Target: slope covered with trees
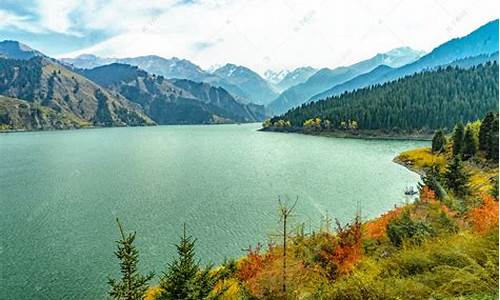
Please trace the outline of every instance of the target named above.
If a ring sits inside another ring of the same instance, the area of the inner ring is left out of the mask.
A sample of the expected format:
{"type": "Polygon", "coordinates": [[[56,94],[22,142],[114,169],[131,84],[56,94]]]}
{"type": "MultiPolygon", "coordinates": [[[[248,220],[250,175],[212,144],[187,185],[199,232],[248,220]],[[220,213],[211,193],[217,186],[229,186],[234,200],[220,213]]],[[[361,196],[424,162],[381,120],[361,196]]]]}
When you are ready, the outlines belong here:
{"type": "Polygon", "coordinates": [[[265,123],[264,127],[276,128],[283,127],[293,127],[318,131],[341,130],[371,130],[380,129],[400,131],[409,131],[425,129],[435,130],[441,128],[449,130],[458,122],[463,121],[468,122],[482,117],[489,111],[498,111],[498,65],[495,61],[467,69],[452,67],[417,74],[385,84],[362,89],[302,106],[294,109],[265,123]]]}
{"type": "Polygon", "coordinates": [[[83,75],[108,89],[117,93],[136,103],[158,124],[200,124],[261,121],[264,117],[264,107],[253,104],[246,104],[238,102],[232,95],[222,88],[214,87],[209,84],[182,79],[166,79],[162,76],[153,75],[137,67],[125,64],[114,63],[88,70],[79,70],[83,75]]]}
{"type": "MultiPolygon", "coordinates": [[[[142,111],[138,106],[119,95],[113,94],[90,80],[44,57],[37,56],[27,60],[4,59],[0,57],[0,95],[20,99],[56,112],[67,116],[71,119],[81,120],[73,124],[69,127],[76,127],[80,125],[91,126],[134,126],[154,124],[142,111]]],[[[18,127],[16,129],[46,129],[46,127],[32,126],[27,123],[23,124],[15,124],[5,123],[4,126],[18,127]]],[[[30,120],[25,118],[20,118],[30,123],[36,123],[35,119],[30,120]]],[[[13,103],[12,101],[4,104],[13,103]]]]}

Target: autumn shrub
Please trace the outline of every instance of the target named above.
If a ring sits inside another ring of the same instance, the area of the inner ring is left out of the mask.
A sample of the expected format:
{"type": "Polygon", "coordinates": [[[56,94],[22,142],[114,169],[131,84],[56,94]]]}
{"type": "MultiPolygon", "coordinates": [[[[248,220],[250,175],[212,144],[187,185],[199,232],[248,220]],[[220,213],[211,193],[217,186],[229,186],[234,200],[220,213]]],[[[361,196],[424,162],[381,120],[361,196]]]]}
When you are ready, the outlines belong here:
{"type": "Polygon", "coordinates": [[[386,235],[387,226],[392,219],[399,217],[402,211],[402,208],[396,208],[389,211],[370,222],[366,223],[364,227],[365,231],[365,235],[367,239],[371,239],[378,240],[383,239],[386,235]]]}
{"type": "Polygon", "coordinates": [[[410,215],[410,210],[405,210],[401,215],[401,216],[390,221],[387,226],[387,234],[392,244],[397,247],[400,247],[404,242],[420,244],[424,240],[429,237],[433,234],[433,228],[427,223],[423,221],[417,220],[413,220],[410,215]]]}
{"type": "Polygon", "coordinates": [[[493,229],[497,230],[498,226],[499,216],[499,208],[498,203],[493,196],[489,195],[482,195],[482,203],[479,207],[471,209],[467,214],[467,218],[473,229],[478,233],[483,234],[493,229]]]}

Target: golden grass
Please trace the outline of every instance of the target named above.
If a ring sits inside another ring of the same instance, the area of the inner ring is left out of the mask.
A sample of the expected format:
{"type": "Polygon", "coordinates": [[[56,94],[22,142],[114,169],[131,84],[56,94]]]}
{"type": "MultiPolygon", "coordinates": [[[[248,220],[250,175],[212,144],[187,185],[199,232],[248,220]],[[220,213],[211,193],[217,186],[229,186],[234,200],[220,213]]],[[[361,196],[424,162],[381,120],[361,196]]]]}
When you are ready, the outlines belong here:
{"type": "Polygon", "coordinates": [[[443,154],[436,154],[432,153],[430,147],[422,147],[424,148],[419,148],[403,152],[397,157],[398,159],[413,169],[421,171],[431,166],[436,164],[443,168],[446,164],[446,156],[443,154]]]}

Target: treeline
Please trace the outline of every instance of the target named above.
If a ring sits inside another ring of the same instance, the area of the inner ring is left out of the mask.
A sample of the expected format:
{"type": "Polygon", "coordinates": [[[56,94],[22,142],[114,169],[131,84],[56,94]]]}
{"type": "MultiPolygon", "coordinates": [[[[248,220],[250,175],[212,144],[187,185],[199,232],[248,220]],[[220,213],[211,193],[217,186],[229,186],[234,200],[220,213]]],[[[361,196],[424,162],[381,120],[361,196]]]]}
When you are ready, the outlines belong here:
{"type": "Polygon", "coordinates": [[[449,130],[460,121],[466,122],[476,120],[482,117],[489,111],[498,111],[498,80],[499,72],[498,65],[496,61],[466,69],[452,67],[419,73],[392,82],[366,88],[307,104],[289,111],[283,115],[269,119],[263,127],[282,127],[288,125],[292,127],[307,127],[313,119],[321,123],[312,122],[315,130],[346,129],[353,129],[345,125],[356,121],[356,129],[364,129],[373,130],[380,129],[409,131],[424,129],[434,130],[441,128],[449,130]]]}
{"type": "MultiPolygon", "coordinates": [[[[482,121],[469,122],[466,126],[460,122],[455,127],[451,138],[452,152],[453,156],[463,160],[473,159],[479,157],[498,163],[499,155],[499,117],[498,113],[488,112],[482,121]]],[[[446,150],[447,139],[442,129],[438,130],[434,135],[431,148],[434,153],[440,153],[446,150]]]]}

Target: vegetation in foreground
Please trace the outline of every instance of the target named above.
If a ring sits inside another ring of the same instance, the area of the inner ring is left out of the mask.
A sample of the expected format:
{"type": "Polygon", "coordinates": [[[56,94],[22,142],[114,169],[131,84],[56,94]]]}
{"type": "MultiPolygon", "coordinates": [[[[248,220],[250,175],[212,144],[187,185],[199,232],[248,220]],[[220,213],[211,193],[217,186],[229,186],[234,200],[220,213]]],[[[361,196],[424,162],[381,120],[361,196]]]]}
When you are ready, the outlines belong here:
{"type": "Polygon", "coordinates": [[[195,240],[184,232],[177,249],[178,255],[160,277],[160,284],[144,290],[152,275],[142,275],[137,272],[138,253],[133,243],[133,235],[127,237],[123,234],[116,253],[121,262],[122,279],[109,281],[112,287],[109,296],[118,299],[357,299],[498,299],[499,274],[498,237],[498,115],[490,113],[483,120],[464,125],[458,124],[449,139],[440,130],[434,135],[432,147],[403,152],[396,160],[422,173],[418,196],[410,203],[392,210],[375,219],[363,222],[358,213],[349,225],[336,222],[335,230],[331,229],[331,220],[326,218],[317,230],[306,233],[302,224],[290,225],[289,216],[293,213],[294,205],[288,206],[280,202],[281,238],[264,249],[259,244],[240,259],[227,261],[218,267],[200,266],[195,257],[195,240]]]}

